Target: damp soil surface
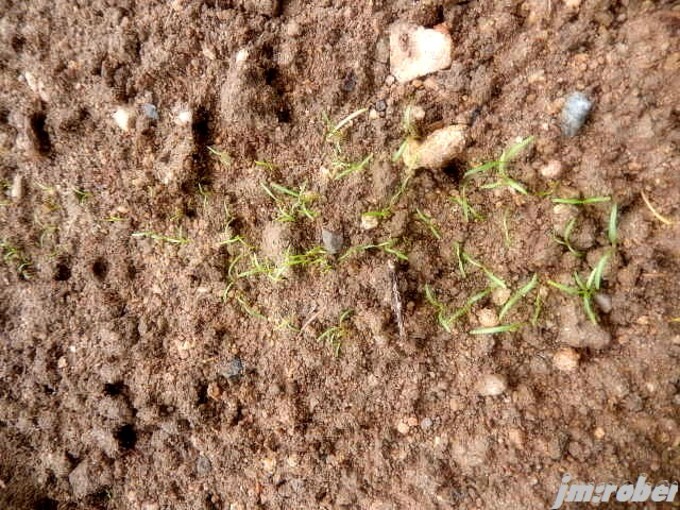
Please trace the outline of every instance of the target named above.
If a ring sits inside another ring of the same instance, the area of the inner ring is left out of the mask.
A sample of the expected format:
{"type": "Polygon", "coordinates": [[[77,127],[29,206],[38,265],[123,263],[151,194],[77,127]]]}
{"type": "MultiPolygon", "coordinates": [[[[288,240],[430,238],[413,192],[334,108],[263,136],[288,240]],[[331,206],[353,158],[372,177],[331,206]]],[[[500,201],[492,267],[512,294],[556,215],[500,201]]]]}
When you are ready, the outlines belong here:
{"type": "Polygon", "coordinates": [[[10,509],[288,509],[292,508],[435,509],[444,508],[537,509],[551,506],[564,472],[579,481],[622,483],[645,473],[653,484],[680,474],[680,306],[679,11],[672,1],[547,0],[508,1],[176,0],[169,2],[0,0],[0,47],[0,507],[10,509]],[[407,83],[396,83],[390,72],[389,26],[401,20],[451,33],[454,60],[449,68],[407,83]],[[450,124],[466,125],[466,149],[445,168],[408,171],[395,155],[404,137],[404,111],[419,113],[406,127],[423,135],[450,124]],[[529,192],[525,195],[498,179],[497,168],[467,179],[463,175],[529,135],[535,140],[506,167],[505,173],[529,192]],[[586,123],[575,137],[562,136],[559,116],[566,97],[579,90],[594,103],[586,123]],[[364,109],[334,137],[326,135],[339,120],[364,109]],[[522,288],[530,290],[501,315],[505,302],[522,288]],[[575,295],[575,272],[585,285],[598,267],[583,295],[575,295]],[[554,198],[593,199],[585,205],[558,204],[554,198]]]}

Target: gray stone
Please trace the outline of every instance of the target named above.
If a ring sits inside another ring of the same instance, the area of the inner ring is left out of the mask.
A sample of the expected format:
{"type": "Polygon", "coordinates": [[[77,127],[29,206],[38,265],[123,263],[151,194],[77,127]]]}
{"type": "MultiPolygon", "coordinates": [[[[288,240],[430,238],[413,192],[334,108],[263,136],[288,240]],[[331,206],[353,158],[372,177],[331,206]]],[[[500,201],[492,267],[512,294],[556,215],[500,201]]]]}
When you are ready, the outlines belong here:
{"type": "Polygon", "coordinates": [[[197,458],[196,465],[196,471],[199,476],[205,476],[211,471],[212,467],[210,460],[206,457],[201,455],[197,458]]]}
{"type": "Polygon", "coordinates": [[[585,123],[592,108],[592,103],[582,92],[574,92],[567,97],[562,112],[562,133],[566,136],[571,137],[575,136],[585,123]]]}
{"type": "Polygon", "coordinates": [[[244,366],[242,361],[239,357],[235,357],[224,365],[220,371],[221,375],[229,379],[233,379],[239,377],[243,374],[244,370],[244,366]]]}
{"type": "Polygon", "coordinates": [[[327,229],[323,227],[322,232],[322,239],[325,249],[329,254],[334,255],[340,252],[342,248],[344,243],[344,239],[342,235],[327,229]]]}

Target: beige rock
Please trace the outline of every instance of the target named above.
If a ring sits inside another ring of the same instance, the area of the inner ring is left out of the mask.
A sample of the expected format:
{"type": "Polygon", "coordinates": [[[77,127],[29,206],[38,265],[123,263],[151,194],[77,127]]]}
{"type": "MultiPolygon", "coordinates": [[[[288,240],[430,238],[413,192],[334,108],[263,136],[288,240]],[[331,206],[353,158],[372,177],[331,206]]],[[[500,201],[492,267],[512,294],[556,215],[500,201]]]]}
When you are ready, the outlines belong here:
{"type": "Polygon", "coordinates": [[[578,367],[580,356],[574,349],[568,347],[559,349],[553,356],[553,364],[558,370],[566,372],[574,372],[578,367]]]}
{"type": "Polygon", "coordinates": [[[507,381],[504,376],[496,374],[487,374],[481,378],[476,387],[478,393],[482,396],[498,396],[504,393],[507,388],[507,381]]]}
{"type": "Polygon", "coordinates": [[[390,28],[390,64],[391,74],[395,76],[396,80],[402,83],[408,82],[414,79],[450,67],[452,59],[452,40],[449,34],[444,31],[429,29],[414,24],[403,22],[396,22],[390,28]]]}
{"type": "Polygon", "coordinates": [[[406,166],[411,169],[426,168],[441,168],[445,166],[461,154],[466,144],[466,126],[460,125],[452,125],[437,130],[430,134],[424,140],[408,139],[403,155],[403,160],[406,166]]]}

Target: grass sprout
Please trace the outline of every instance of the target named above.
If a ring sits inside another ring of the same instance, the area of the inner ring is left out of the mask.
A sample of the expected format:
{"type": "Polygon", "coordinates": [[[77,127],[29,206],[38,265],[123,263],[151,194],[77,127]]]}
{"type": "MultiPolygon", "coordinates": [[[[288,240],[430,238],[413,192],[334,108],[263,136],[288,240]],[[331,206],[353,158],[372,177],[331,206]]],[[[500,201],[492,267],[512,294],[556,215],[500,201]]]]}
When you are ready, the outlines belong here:
{"type": "Polygon", "coordinates": [[[350,248],[342,255],[338,259],[340,262],[356,254],[362,253],[374,249],[379,250],[389,255],[395,256],[398,259],[404,261],[408,261],[408,255],[394,247],[399,243],[397,239],[392,238],[377,244],[364,244],[356,246],[350,248]]]}
{"type": "Polygon", "coordinates": [[[157,233],[152,231],[144,231],[142,232],[136,232],[132,234],[132,237],[141,238],[147,238],[151,239],[155,241],[159,241],[177,245],[183,245],[187,244],[191,241],[182,235],[180,231],[175,237],[157,233]]]}
{"type": "Polygon", "coordinates": [[[571,237],[578,218],[574,217],[569,220],[564,229],[563,234],[561,238],[553,234],[553,239],[559,244],[564,246],[568,249],[570,253],[577,257],[582,257],[584,254],[574,248],[571,242],[571,237]]]}
{"type": "Polygon", "coordinates": [[[232,166],[233,160],[231,156],[225,151],[220,150],[214,147],[209,146],[207,149],[210,153],[216,157],[222,166],[228,169],[232,166]]]}
{"type": "Polygon", "coordinates": [[[275,203],[279,214],[275,221],[284,222],[293,222],[300,218],[315,219],[319,214],[308,206],[316,200],[316,196],[312,193],[306,191],[306,184],[304,183],[296,190],[290,189],[276,183],[270,183],[269,187],[265,183],[261,183],[262,188],[275,203]]]}
{"type": "Polygon", "coordinates": [[[502,224],[505,243],[506,247],[510,247],[512,243],[512,242],[509,229],[508,220],[509,213],[506,209],[503,214],[502,220],[502,224]]]}
{"type": "MultiPolygon", "coordinates": [[[[467,263],[481,270],[485,275],[492,285],[492,286],[507,289],[507,285],[502,278],[497,276],[489,269],[484,265],[475,259],[467,253],[460,249],[459,254],[458,252],[459,260],[463,262],[463,263],[467,263]]],[[[464,265],[461,271],[464,272],[464,265]]]]}
{"type": "Polygon", "coordinates": [[[75,186],[71,188],[80,205],[82,205],[89,200],[93,196],[92,192],[87,191],[81,188],[75,187],[75,186]]]}
{"type": "Polygon", "coordinates": [[[534,274],[527,284],[526,284],[514,293],[508,300],[501,309],[498,316],[500,322],[505,316],[509,312],[514,308],[519,301],[527,295],[535,288],[538,283],[538,275],[534,274]]]}
{"type": "Polygon", "coordinates": [[[277,165],[269,161],[265,160],[255,160],[254,163],[257,167],[263,168],[268,171],[272,172],[278,168],[277,165]]]}
{"type": "Polygon", "coordinates": [[[0,240],[0,253],[5,264],[14,268],[19,276],[26,281],[32,277],[31,270],[32,264],[30,260],[23,250],[4,239],[0,240]]]}
{"type": "Polygon", "coordinates": [[[391,217],[394,213],[394,208],[398,203],[401,198],[406,191],[412,177],[412,174],[408,174],[402,181],[398,189],[391,197],[387,206],[382,209],[367,211],[361,215],[370,216],[381,218],[386,218],[391,217]]]}
{"type": "Polygon", "coordinates": [[[340,356],[340,352],[342,345],[342,339],[347,335],[347,330],[344,324],[347,319],[352,315],[353,311],[350,309],[343,311],[338,320],[337,324],[326,329],[317,337],[317,341],[323,342],[332,347],[336,357],[340,356]]]}
{"type": "Polygon", "coordinates": [[[593,298],[596,292],[600,290],[603,272],[611,255],[611,251],[609,251],[602,256],[585,281],[580,276],[577,271],[573,273],[574,286],[565,285],[549,280],[548,283],[552,286],[565,293],[570,295],[580,297],[586,314],[590,321],[596,324],[598,323],[598,318],[594,310],[593,303],[593,298]]]}
{"type": "Polygon", "coordinates": [[[640,191],[641,195],[645,204],[653,215],[662,223],[666,225],[670,225],[674,224],[674,221],[670,220],[659,213],[654,207],[649,200],[644,191],[640,191]]]}
{"type": "Polygon", "coordinates": [[[610,212],[608,224],[607,235],[609,241],[612,246],[616,246],[618,241],[617,220],[618,222],[618,204],[614,203],[610,212]]]}
{"type": "Polygon", "coordinates": [[[473,335],[489,335],[505,333],[518,331],[525,323],[511,323],[513,324],[508,324],[491,327],[486,327],[473,329],[469,333],[473,335]]]}
{"type": "Polygon", "coordinates": [[[583,205],[589,205],[599,203],[603,203],[611,201],[611,197],[605,196],[596,196],[594,197],[589,197],[580,199],[570,198],[553,198],[551,199],[553,203],[561,204],[576,205],[582,206],[583,205]]]}
{"type": "Polygon", "coordinates": [[[337,151],[341,150],[339,144],[343,137],[346,129],[353,120],[367,112],[369,108],[362,108],[357,110],[345,117],[335,124],[324,114],[324,121],[327,127],[326,137],[326,141],[335,143],[337,151]]]}
{"type": "Polygon", "coordinates": [[[434,238],[441,241],[442,237],[441,232],[435,223],[432,217],[423,212],[418,208],[416,208],[416,218],[427,227],[434,238]]]}
{"type": "Polygon", "coordinates": [[[463,215],[464,220],[467,224],[471,220],[478,220],[483,219],[483,216],[476,212],[474,208],[470,204],[467,198],[466,193],[467,189],[466,184],[463,184],[460,191],[458,195],[449,197],[449,200],[460,207],[463,215]]]}
{"type": "Polygon", "coordinates": [[[437,298],[429,285],[426,285],[424,291],[426,300],[435,310],[437,314],[437,320],[440,325],[445,331],[450,333],[452,325],[461,318],[468,314],[474,305],[486,297],[492,292],[493,288],[487,288],[471,296],[462,306],[451,313],[447,313],[447,307],[437,298]]]}
{"type": "Polygon", "coordinates": [[[482,185],[480,189],[494,189],[502,187],[508,187],[524,195],[529,194],[525,186],[508,175],[508,168],[511,161],[520,153],[533,142],[534,136],[530,136],[521,140],[509,148],[503,151],[498,160],[488,162],[473,168],[465,172],[463,179],[465,181],[474,176],[479,174],[486,173],[493,170],[497,180],[493,183],[482,185]]]}
{"type": "Polygon", "coordinates": [[[332,163],[334,171],[333,177],[335,180],[339,180],[347,176],[360,171],[367,167],[373,158],[375,156],[371,153],[360,161],[354,162],[349,162],[337,157],[332,163]]]}

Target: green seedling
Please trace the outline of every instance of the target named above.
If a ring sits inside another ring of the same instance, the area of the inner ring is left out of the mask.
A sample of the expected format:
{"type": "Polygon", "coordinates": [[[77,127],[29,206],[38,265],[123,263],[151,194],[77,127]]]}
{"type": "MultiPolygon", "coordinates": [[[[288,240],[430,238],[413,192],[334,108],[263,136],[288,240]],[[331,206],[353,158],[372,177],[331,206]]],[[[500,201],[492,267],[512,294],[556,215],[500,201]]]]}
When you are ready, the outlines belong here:
{"type": "Polygon", "coordinates": [[[336,357],[339,356],[342,344],[342,339],[347,335],[347,330],[343,323],[352,315],[353,311],[349,309],[343,312],[340,316],[337,325],[328,328],[317,337],[318,342],[323,342],[332,347],[336,357]]]}
{"type": "Polygon", "coordinates": [[[508,288],[503,279],[497,276],[489,269],[487,267],[459,248],[457,253],[459,260],[463,262],[461,271],[464,273],[464,263],[467,263],[481,270],[485,275],[492,285],[494,287],[508,288]]]}
{"type": "Polygon", "coordinates": [[[22,279],[27,280],[31,278],[31,270],[32,264],[30,260],[21,249],[4,239],[0,240],[0,253],[4,262],[9,266],[13,266],[17,273],[22,279]]]}
{"type": "Polygon", "coordinates": [[[587,316],[593,323],[598,324],[598,319],[593,306],[593,298],[597,291],[599,291],[601,286],[602,274],[611,255],[611,251],[606,253],[602,256],[585,281],[580,276],[578,272],[574,272],[573,277],[575,286],[564,285],[550,280],[547,282],[552,286],[570,295],[577,296],[581,298],[584,309],[587,316]]]}
{"type": "Polygon", "coordinates": [[[191,241],[182,235],[180,230],[176,236],[170,236],[150,231],[145,231],[143,232],[136,232],[132,234],[132,237],[141,238],[147,238],[151,239],[155,241],[159,241],[177,245],[183,245],[187,244],[191,241]]]}
{"type": "Polygon", "coordinates": [[[534,307],[531,320],[531,325],[535,327],[537,326],[540,315],[541,314],[543,301],[542,300],[541,290],[539,287],[539,291],[536,293],[536,297],[534,303],[534,307]]]}
{"type": "Polygon", "coordinates": [[[392,155],[392,161],[395,163],[400,160],[408,144],[409,140],[416,140],[420,138],[420,133],[413,118],[413,105],[408,105],[404,110],[402,120],[402,130],[404,134],[404,138],[399,147],[392,155]]]}
{"type": "Polygon", "coordinates": [[[509,214],[508,210],[505,210],[502,219],[502,224],[505,243],[506,247],[510,247],[512,243],[508,222],[508,218],[509,214]]]}
{"type": "Polygon", "coordinates": [[[225,151],[222,151],[214,147],[207,147],[207,149],[210,153],[216,157],[220,163],[224,168],[229,169],[232,165],[233,161],[232,157],[225,151]]]}
{"type": "Polygon", "coordinates": [[[584,254],[574,248],[571,242],[571,237],[578,218],[574,217],[569,220],[564,229],[562,239],[553,234],[553,239],[559,244],[564,246],[568,249],[570,253],[577,257],[582,257],[584,254]]]}
{"type": "Polygon", "coordinates": [[[272,172],[278,168],[276,164],[273,163],[266,160],[257,160],[253,163],[258,167],[263,168],[267,171],[272,172]]]}
{"type": "Polygon", "coordinates": [[[447,320],[446,306],[440,301],[436,297],[430,286],[426,283],[424,290],[425,296],[427,301],[435,310],[437,314],[437,320],[441,327],[447,332],[451,332],[450,325],[447,320]]]}
{"type": "Polygon", "coordinates": [[[610,212],[607,232],[607,236],[609,241],[611,245],[615,247],[617,245],[618,239],[617,223],[618,221],[618,204],[614,203],[610,212]]]}
{"type": "Polygon", "coordinates": [[[477,328],[470,331],[469,333],[473,335],[491,335],[518,331],[525,323],[511,323],[513,324],[508,324],[491,327],[477,328]]]}
{"type": "Polygon", "coordinates": [[[553,198],[551,199],[553,203],[562,204],[575,205],[579,206],[588,205],[599,203],[603,203],[611,201],[611,197],[605,196],[598,196],[594,197],[589,197],[581,199],[569,198],[553,198]]]}
{"type": "Polygon", "coordinates": [[[467,185],[464,183],[461,187],[460,192],[458,196],[453,196],[449,197],[449,200],[460,207],[465,222],[468,223],[470,219],[475,220],[479,220],[483,219],[483,216],[476,212],[474,208],[470,204],[467,198],[466,193],[467,189],[467,185]]]}
{"type": "Polygon", "coordinates": [[[442,302],[437,299],[429,285],[425,285],[425,296],[427,301],[435,310],[437,314],[437,318],[438,322],[443,329],[450,333],[452,325],[461,318],[469,313],[473,306],[491,293],[494,288],[488,288],[473,295],[465,302],[463,306],[457,309],[452,313],[448,315],[446,307],[442,302]]]}
{"type": "Polygon", "coordinates": [[[394,208],[406,191],[413,174],[409,174],[405,176],[396,192],[391,197],[388,204],[384,209],[368,211],[362,215],[382,218],[386,218],[391,217],[394,213],[394,208]]]}
{"type": "Polygon", "coordinates": [[[527,195],[528,191],[523,185],[509,176],[508,171],[509,163],[521,152],[529,145],[533,142],[535,137],[531,136],[524,139],[502,152],[498,160],[492,161],[473,168],[467,171],[464,175],[463,180],[466,181],[470,178],[476,175],[489,172],[493,170],[497,179],[494,183],[482,185],[481,189],[494,189],[502,187],[508,187],[522,194],[527,195]]]}
{"type": "Polygon", "coordinates": [[[197,189],[198,193],[201,198],[202,202],[202,205],[204,209],[207,207],[209,198],[211,194],[211,193],[207,188],[207,186],[204,186],[200,181],[197,185],[197,189]]]}
{"type": "Polygon", "coordinates": [[[518,302],[532,291],[536,286],[538,282],[538,275],[534,274],[527,284],[522,287],[511,296],[501,309],[498,317],[501,322],[505,316],[511,310],[518,302]]]}
{"type": "Polygon", "coordinates": [[[463,254],[461,243],[457,242],[453,243],[454,250],[458,263],[459,270],[463,278],[467,278],[467,274],[465,270],[463,254]]]}
{"type": "Polygon", "coordinates": [[[230,212],[226,203],[223,205],[225,217],[225,222],[223,230],[223,234],[226,239],[222,240],[217,244],[220,246],[236,244],[240,244],[248,249],[252,249],[251,245],[247,243],[246,239],[241,235],[232,234],[231,230],[231,226],[236,218],[232,216],[230,212]]]}
{"type": "Polygon", "coordinates": [[[105,218],[104,217],[104,221],[112,223],[120,222],[125,221],[125,218],[116,215],[112,215],[105,218]]]}
{"type": "Polygon", "coordinates": [[[365,252],[369,250],[376,249],[382,251],[387,254],[394,256],[398,259],[404,261],[408,261],[408,256],[394,246],[398,243],[398,239],[390,239],[378,244],[364,244],[349,248],[338,260],[341,262],[346,259],[356,254],[365,252]]]}
{"type": "Polygon", "coordinates": [[[662,223],[666,225],[671,225],[675,222],[671,220],[662,215],[656,210],[647,197],[644,191],[641,191],[641,196],[645,204],[653,215],[662,223]]]}
{"type": "Polygon", "coordinates": [[[327,130],[325,135],[326,141],[334,143],[337,151],[341,153],[340,143],[344,136],[346,129],[354,119],[355,119],[368,111],[368,108],[364,108],[357,110],[344,118],[334,125],[329,117],[324,114],[324,120],[327,130]]]}
{"type": "Polygon", "coordinates": [[[76,187],[72,187],[72,190],[78,201],[80,205],[82,205],[89,200],[93,196],[92,192],[87,191],[81,188],[76,187]]]}
{"type": "Polygon", "coordinates": [[[440,230],[434,222],[433,218],[420,210],[419,208],[416,208],[416,218],[427,227],[434,238],[438,240],[442,240],[442,236],[440,230]]]}
{"type": "Polygon", "coordinates": [[[252,317],[263,320],[268,321],[267,317],[261,313],[258,309],[247,300],[242,293],[237,290],[230,292],[231,288],[231,284],[224,292],[222,298],[225,303],[230,297],[239,305],[243,312],[252,317]]]}
{"type": "Polygon", "coordinates": [[[261,186],[268,196],[274,200],[279,214],[275,221],[284,222],[293,222],[301,218],[315,219],[319,213],[309,208],[309,205],[316,200],[316,196],[305,190],[306,184],[302,184],[297,191],[283,186],[276,183],[271,183],[269,187],[261,182],[261,186]]]}
{"type": "Polygon", "coordinates": [[[280,264],[275,264],[271,261],[267,260],[262,261],[255,253],[251,254],[251,264],[250,268],[238,274],[238,278],[242,278],[260,275],[264,275],[272,281],[276,283],[282,281],[288,271],[296,267],[305,267],[318,266],[325,270],[329,268],[327,251],[320,247],[314,247],[306,252],[298,254],[294,254],[287,250],[280,264]]]}
{"type": "Polygon", "coordinates": [[[335,180],[339,180],[354,173],[359,172],[368,166],[374,155],[371,153],[360,161],[354,162],[349,162],[344,160],[338,156],[332,163],[333,171],[334,169],[333,177],[335,180]]]}

